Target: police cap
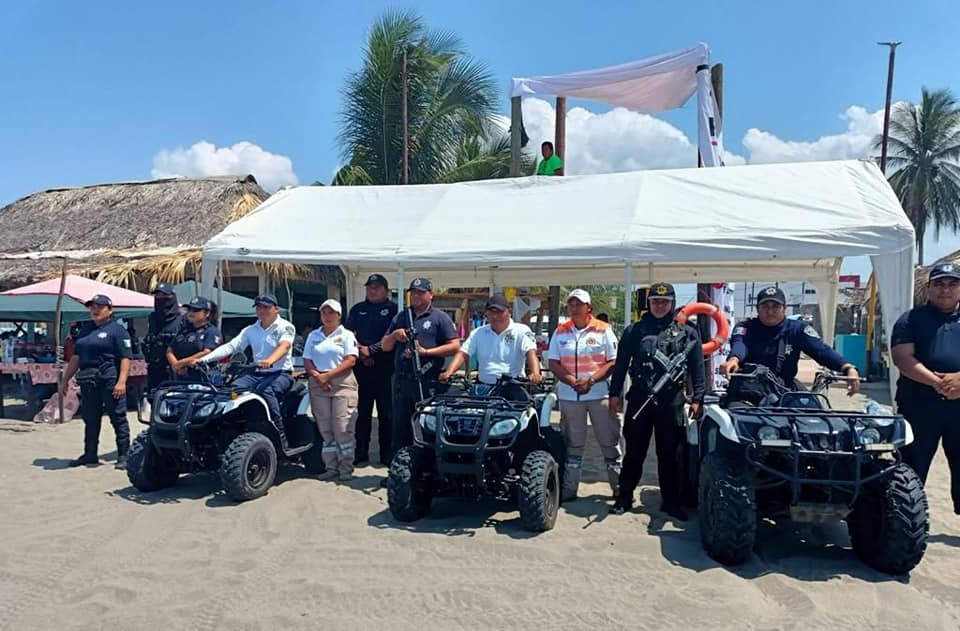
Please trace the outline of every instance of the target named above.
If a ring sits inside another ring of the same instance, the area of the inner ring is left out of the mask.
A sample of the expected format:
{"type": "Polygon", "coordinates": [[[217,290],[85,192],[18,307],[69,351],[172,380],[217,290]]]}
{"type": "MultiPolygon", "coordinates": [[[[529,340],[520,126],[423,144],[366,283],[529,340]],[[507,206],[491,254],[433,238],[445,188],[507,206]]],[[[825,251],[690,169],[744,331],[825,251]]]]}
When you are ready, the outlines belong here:
{"type": "Polygon", "coordinates": [[[113,304],[111,298],[108,296],[100,294],[95,295],[89,300],[85,302],[85,306],[88,307],[95,304],[98,305],[110,307],[112,308],[113,304]]]}
{"type": "Polygon", "coordinates": [[[428,278],[417,277],[419,278],[414,278],[410,284],[409,289],[412,291],[432,291],[432,283],[430,279],[428,278]]]}
{"type": "Polygon", "coordinates": [[[375,285],[380,285],[385,288],[389,288],[388,281],[383,275],[375,273],[370,275],[366,281],[364,286],[375,285]]]}
{"type": "Polygon", "coordinates": [[[254,306],[271,306],[278,307],[279,305],[275,296],[271,294],[262,294],[257,296],[254,300],[254,306]]]}
{"type": "Polygon", "coordinates": [[[663,282],[659,282],[652,285],[649,290],[648,299],[670,299],[672,300],[676,298],[675,290],[672,284],[663,282]]]}
{"type": "Polygon", "coordinates": [[[933,281],[942,278],[953,278],[960,279],[960,266],[949,263],[941,263],[936,265],[931,269],[928,280],[933,281]]]}
{"type": "Polygon", "coordinates": [[[762,303],[772,301],[782,305],[786,304],[785,294],[780,288],[773,286],[759,290],[756,300],[758,306],[762,303]]]}
{"type": "Polygon", "coordinates": [[[201,296],[194,296],[186,306],[187,309],[193,311],[198,311],[205,310],[209,311],[213,308],[211,302],[207,299],[201,296]]]}

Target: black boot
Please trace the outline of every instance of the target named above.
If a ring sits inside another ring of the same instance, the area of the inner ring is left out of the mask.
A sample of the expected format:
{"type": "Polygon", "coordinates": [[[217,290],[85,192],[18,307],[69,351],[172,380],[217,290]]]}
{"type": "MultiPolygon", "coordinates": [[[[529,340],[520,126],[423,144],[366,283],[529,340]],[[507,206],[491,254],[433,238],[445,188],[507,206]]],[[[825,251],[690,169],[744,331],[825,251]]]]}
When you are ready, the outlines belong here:
{"type": "Polygon", "coordinates": [[[84,454],[68,463],[68,467],[74,467],[98,465],[99,461],[97,455],[85,453],[84,454]]]}
{"type": "Polygon", "coordinates": [[[114,468],[120,470],[125,470],[127,463],[127,456],[129,449],[129,441],[122,441],[118,440],[117,445],[117,450],[118,456],[114,468]]]}
{"type": "Polygon", "coordinates": [[[661,511],[679,521],[684,522],[688,521],[689,517],[683,508],[677,503],[664,503],[661,508],[661,511]]]}

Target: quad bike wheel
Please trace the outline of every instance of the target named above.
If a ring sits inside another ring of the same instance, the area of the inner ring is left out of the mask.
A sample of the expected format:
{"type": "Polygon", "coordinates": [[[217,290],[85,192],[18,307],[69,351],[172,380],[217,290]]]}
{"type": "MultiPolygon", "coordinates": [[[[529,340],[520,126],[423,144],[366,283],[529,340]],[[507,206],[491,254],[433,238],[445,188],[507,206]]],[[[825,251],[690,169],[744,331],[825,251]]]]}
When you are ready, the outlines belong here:
{"type": "Polygon", "coordinates": [[[426,468],[424,453],[421,448],[410,446],[399,449],[391,461],[387,483],[388,504],[393,517],[402,522],[412,522],[424,517],[429,511],[432,500],[432,495],[429,489],[424,483],[423,475],[426,468]]]}
{"type": "Polygon", "coordinates": [[[929,529],[928,504],[924,489],[918,475],[908,465],[901,463],[895,467],[891,475],[864,486],[847,520],[853,550],[867,565],[879,571],[890,574],[903,574],[913,569],[921,560],[925,552],[929,529]]]}
{"type": "Polygon", "coordinates": [[[757,519],[754,479],[746,463],[737,462],[714,451],[706,457],[701,468],[699,482],[699,519],[702,545],[709,556],[723,565],[740,565],[750,558],[756,541],[757,519]]]}
{"type": "Polygon", "coordinates": [[[246,501],[265,495],[274,482],[277,470],[277,455],[274,445],[265,435],[255,432],[247,432],[236,437],[229,445],[224,453],[219,473],[224,488],[228,496],[237,501],[246,501]]]}
{"type": "Polygon", "coordinates": [[[148,430],[139,434],[133,442],[128,452],[126,470],[129,481],[138,490],[144,492],[151,492],[174,486],[179,476],[179,467],[176,458],[163,455],[154,445],[148,430]]]}
{"type": "Polygon", "coordinates": [[[559,467],[551,454],[545,451],[538,450],[532,452],[524,459],[520,479],[519,510],[522,524],[528,530],[536,532],[548,531],[554,527],[560,503],[561,488],[560,484],[559,467]]]}

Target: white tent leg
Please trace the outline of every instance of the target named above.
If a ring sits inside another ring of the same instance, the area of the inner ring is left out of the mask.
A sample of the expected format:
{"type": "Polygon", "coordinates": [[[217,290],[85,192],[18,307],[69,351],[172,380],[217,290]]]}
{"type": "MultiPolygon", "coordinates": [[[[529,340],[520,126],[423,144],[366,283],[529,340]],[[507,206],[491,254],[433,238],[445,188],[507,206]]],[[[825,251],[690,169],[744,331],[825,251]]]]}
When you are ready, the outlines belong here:
{"type": "Polygon", "coordinates": [[[397,269],[397,301],[398,305],[401,310],[406,307],[406,300],[404,272],[403,268],[399,267],[397,269]]]}
{"type": "Polygon", "coordinates": [[[201,260],[201,288],[200,295],[207,297],[213,296],[214,282],[219,261],[204,255],[201,260]]]}
{"type": "MultiPolygon", "coordinates": [[[[890,337],[893,326],[899,316],[913,307],[914,281],[913,267],[914,259],[914,248],[902,252],[870,257],[877,278],[883,326],[883,339],[889,349],[890,337]]],[[[900,373],[891,361],[889,371],[891,397],[895,402],[896,382],[900,373]]]]}
{"type": "Polygon", "coordinates": [[[629,326],[632,322],[632,301],[633,279],[633,266],[631,262],[627,262],[625,265],[624,288],[624,327],[629,326]]]}

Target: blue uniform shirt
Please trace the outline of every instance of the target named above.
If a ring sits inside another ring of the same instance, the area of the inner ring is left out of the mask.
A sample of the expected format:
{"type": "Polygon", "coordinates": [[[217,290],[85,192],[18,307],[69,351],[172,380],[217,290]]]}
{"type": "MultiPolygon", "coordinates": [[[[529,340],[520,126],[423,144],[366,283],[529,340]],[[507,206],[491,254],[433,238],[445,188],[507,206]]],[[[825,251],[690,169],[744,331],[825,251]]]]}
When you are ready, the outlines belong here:
{"type": "Polygon", "coordinates": [[[217,326],[209,322],[198,329],[185,318],[181,327],[169,346],[177,360],[189,357],[205,349],[212,350],[218,347],[223,340],[217,326]]]}
{"type": "MultiPolygon", "coordinates": [[[[433,348],[444,344],[459,337],[454,324],[450,317],[443,311],[432,306],[419,316],[414,315],[414,326],[416,333],[416,340],[422,348],[433,348]]],[[[414,379],[413,362],[412,358],[405,358],[403,354],[408,344],[397,343],[394,360],[396,373],[398,377],[406,379],[414,379]]],[[[428,379],[437,379],[442,370],[446,359],[437,357],[421,357],[422,365],[425,370],[423,378],[428,379]]],[[[392,332],[398,329],[408,329],[412,327],[409,318],[410,310],[402,310],[394,317],[387,332],[392,332]]]]}
{"type": "Polygon", "coordinates": [[[394,318],[398,312],[398,305],[394,302],[389,300],[378,303],[373,303],[366,300],[354,305],[350,310],[344,324],[345,328],[353,331],[359,344],[370,347],[371,353],[377,362],[393,360],[389,353],[383,353],[380,348],[380,341],[389,329],[394,318]]]}
{"type": "MultiPolygon", "coordinates": [[[[901,315],[894,326],[891,339],[891,347],[907,343],[914,343],[914,356],[930,370],[936,372],[960,372],[960,311],[945,313],[926,303],[901,315]]],[[[938,400],[942,398],[931,386],[919,383],[901,374],[898,381],[897,399],[899,404],[906,397],[938,400]]]]}
{"type": "Polygon", "coordinates": [[[786,319],[779,325],[770,327],[766,326],[756,317],[736,325],[730,340],[731,350],[728,358],[737,357],[742,364],[747,363],[763,365],[774,371],[787,384],[792,384],[796,378],[800,353],[805,353],[821,365],[833,370],[840,370],[846,362],[841,355],[825,343],[813,327],[801,321],[786,319]],[[779,371],[776,370],[781,341],[783,342],[784,358],[779,371]]]}
{"type": "Polygon", "coordinates": [[[131,341],[128,332],[115,319],[111,318],[99,326],[92,321],[85,322],[82,326],[75,342],[75,352],[79,359],[78,369],[85,369],[95,368],[99,370],[100,377],[105,380],[118,379],[121,359],[132,359],[131,341]]]}

